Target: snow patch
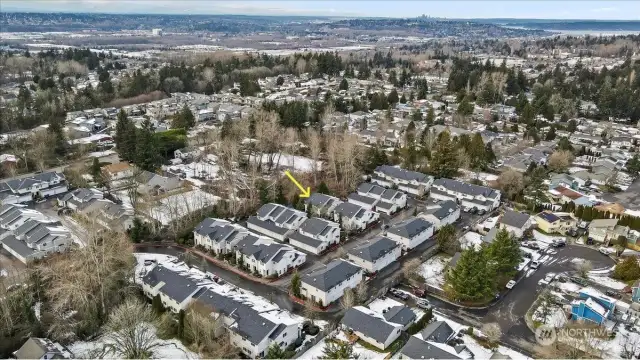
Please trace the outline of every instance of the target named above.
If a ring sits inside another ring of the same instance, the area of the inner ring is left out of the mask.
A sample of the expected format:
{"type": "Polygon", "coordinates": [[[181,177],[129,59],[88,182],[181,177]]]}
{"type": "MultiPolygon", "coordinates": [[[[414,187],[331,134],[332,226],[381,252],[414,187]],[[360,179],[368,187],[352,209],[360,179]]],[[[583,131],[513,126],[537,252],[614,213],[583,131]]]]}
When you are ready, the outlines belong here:
{"type": "Polygon", "coordinates": [[[436,288],[441,289],[444,283],[444,271],[451,259],[452,258],[447,256],[441,255],[436,256],[432,257],[422,264],[420,268],[420,273],[425,280],[426,284],[436,288]]]}

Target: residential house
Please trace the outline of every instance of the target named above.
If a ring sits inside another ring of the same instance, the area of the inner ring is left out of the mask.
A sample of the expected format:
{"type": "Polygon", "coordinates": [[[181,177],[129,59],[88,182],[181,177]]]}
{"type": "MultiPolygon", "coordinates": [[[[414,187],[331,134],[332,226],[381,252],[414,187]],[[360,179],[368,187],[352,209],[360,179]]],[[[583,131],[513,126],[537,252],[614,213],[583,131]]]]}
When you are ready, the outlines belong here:
{"type": "Polygon", "coordinates": [[[309,211],[316,216],[333,218],[333,212],[336,206],[344,202],[339,199],[329,195],[318,193],[312,193],[309,198],[305,199],[305,211],[309,211]]]}
{"type": "Polygon", "coordinates": [[[187,160],[192,160],[198,157],[202,153],[198,148],[194,147],[186,147],[184,148],[178,149],[174,151],[174,158],[176,159],[180,159],[184,161],[187,160]]]}
{"type": "Polygon", "coordinates": [[[105,200],[97,200],[88,212],[84,212],[87,216],[95,216],[98,223],[104,227],[116,231],[125,231],[130,229],[133,227],[134,213],[132,208],[105,200]]]}
{"type": "Polygon", "coordinates": [[[589,206],[593,205],[585,195],[576,191],[575,191],[563,186],[559,186],[549,191],[551,195],[558,199],[561,204],[572,202],[577,205],[589,206]]]}
{"type": "Polygon", "coordinates": [[[340,239],[340,229],[339,224],[319,218],[307,218],[296,231],[290,234],[289,239],[289,243],[294,246],[305,251],[318,255],[322,253],[334,245],[339,243],[340,239]]]}
{"type": "Polygon", "coordinates": [[[0,182],[0,204],[17,204],[26,202],[41,198],[46,198],[66,192],[68,189],[65,176],[61,173],[54,171],[27,176],[20,178],[7,180],[0,182]]]}
{"type": "Polygon", "coordinates": [[[510,210],[507,210],[501,217],[498,222],[498,227],[501,229],[505,229],[518,238],[522,238],[525,231],[531,227],[532,222],[532,218],[528,214],[510,210]]]}
{"type": "MultiPolygon", "coordinates": [[[[411,336],[407,342],[399,352],[398,359],[444,359],[448,360],[459,359],[463,359],[450,347],[438,346],[438,343],[425,341],[415,336],[411,336]]],[[[473,357],[464,357],[468,359],[473,357]]]]}
{"type": "Polygon", "coordinates": [[[535,216],[534,220],[538,228],[544,232],[550,234],[554,233],[565,234],[577,225],[577,221],[567,213],[555,213],[548,211],[543,211],[535,216]]]}
{"type": "Polygon", "coordinates": [[[327,306],[342,297],[346,289],[351,288],[356,288],[363,280],[364,270],[358,266],[350,262],[341,259],[337,259],[327,264],[323,267],[305,274],[301,278],[301,295],[306,299],[308,299],[323,306],[327,306]]]}
{"type": "Polygon", "coordinates": [[[381,350],[387,349],[402,333],[402,327],[388,322],[383,318],[378,317],[368,309],[361,306],[357,306],[348,309],[340,322],[343,328],[353,331],[359,338],[381,350]]]}
{"type": "Polygon", "coordinates": [[[405,208],[407,203],[407,196],[403,192],[390,189],[386,189],[378,185],[373,184],[369,183],[361,183],[357,189],[357,193],[363,196],[366,196],[380,200],[381,202],[385,202],[394,205],[399,209],[405,208]]]}
{"type": "Polygon", "coordinates": [[[217,254],[225,254],[232,250],[237,243],[249,234],[248,230],[241,226],[223,219],[209,218],[205,218],[194,230],[194,242],[196,246],[201,246],[207,250],[213,251],[217,254]]]}
{"type": "Polygon", "coordinates": [[[577,190],[582,187],[586,186],[586,180],[572,176],[567,174],[561,173],[562,174],[557,174],[551,177],[550,182],[549,189],[554,189],[561,186],[572,189],[573,190],[577,190]]]}
{"type": "Polygon", "coordinates": [[[341,203],[334,208],[334,221],[338,222],[342,222],[342,228],[348,231],[359,230],[363,230],[365,229],[379,220],[379,214],[365,209],[358,205],[350,203],[341,203]]]}
{"type": "Polygon", "coordinates": [[[107,165],[101,168],[103,173],[109,180],[113,181],[125,179],[134,176],[135,168],[126,162],[121,162],[107,165]]]}
{"type": "Polygon", "coordinates": [[[415,217],[396,224],[387,230],[386,236],[390,239],[400,244],[405,251],[415,248],[426,241],[433,236],[434,230],[433,224],[420,217],[415,217]]]}
{"type": "Polygon", "coordinates": [[[579,298],[575,300],[571,303],[571,319],[577,321],[581,321],[603,325],[607,319],[611,318],[615,310],[616,300],[603,294],[596,290],[591,288],[584,288],[579,291],[579,298]]]}
{"type": "Polygon", "coordinates": [[[236,347],[246,356],[250,358],[263,358],[272,344],[277,344],[281,349],[285,349],[299,338],[300,334],[297,323],[280,322],[275,318],[246,304],[208,289],[204,289],[195,299],[204,309],[210,309],[212,318],[221,320],[230,335],[229,339],[232,346],[236,347]]]}
{"type": "Polygon", "coordinates": [[[460,207],[453,201],[447,200],[432,204],[427,205],[425,211],[417,216],[421,217],[434,225],[436,230],[450,224],[454,224],[460,217],[460,207]]]}
{"type": "Polygon", "coordinates": [[[391,187],[395,185],[398,189],[407,193],[417,196],[423,196],[430,188],[433,182],[433,177],[418,172],[406,170],[397,167],[386,165],[380,165],[374,171],[374,175],[371,176],[371,181],[377,184],[387,187],[391,187]]]}
{"type": "Polygon", "coordinates": [[[617,240],[619,233],[615,230],[617,226],[619,220],[614,218],[612,219],[598,219],[594,220],[589,224],[588,231],[588,237],[594,241],[605,243],[611,240],[617,240]]]}
{"type": "Polygon", "coordinates": [[[179,313],[181,310],[185,310],[191,303],[195,295],[201,290],[195,281],[188,278],[176,272],[166,268],[161,265],[156,265],[141,278],[142,288],[146,296],[152,299],[156,296],[159,296],[163,307],[170,310],[175,313],[179,313]]]}
{"type": "Polygon", "coordinates": [[[455,333],[453,329],[449,326],[447,322],[443,321],[434,321],[429,324],[421,331],[422,339],[439,343],[447,343],[447,341],[453,337],[455,333]]]}
{"type": "Polygon", "coordinates": [[[234,247],[237,262],[242,258],[242,262],[249,272],[265,277],[279,277],[300,266],[306,261],[306,255],[290,246],[277,243],[266,237],[259,237],[252,235],[248,235],[241,239],[234,247]]]}
{"type": "Polygon", "coordinates": [[[386,309],[385,310],[382,315],[386,322],[400,326],[403,331],[408,329],[414,322],[418,320],[416,313],[407,306],[403,305],[395,305],[397,306],[392,306],[386,309]]]}
{"type": "Polygon", "coordinates": [[[40,360],[61,359],[70,359],[75,356],[64,346],[47,338],[41,338],[29,337],[26,341],[20,348],[13,353],[13,357],[18,360],[23,359],[36,359],[40,360]]]}
{"type": "Polygon", "coordinates": [[[376,273],[397,260],[401,255],[401,251],[402,249],[398,243],[385,237],[379,237],[372,240],[368,240],[360,245],[348,251],[348,259],[370,273],[376,273]]]}
{"type": "Polygon", "coordinates": [[[633,137],[625,136],[617,136],[612,138],[611,139],[611,146],[617,148],[629,149],[629,148],[633,147],[634,142],[634,138],[633,137]]]}
{"type": "Polygon", "coordinates": [[[178,190],[182,188],[184,182],[179,177],[169,176],[164,176],[153,173],[147,171],[143,171],[135,177],[139,185],[138,192],[151,196],[156,196],[178,190]]]}
{"type": "Polygon", "coordinates": [[[57,221],[49,218],[36,210],[26,209],[17,205],[3,205],[0,209],[0,242],[3,248],[19,260],[25,264],[30,261],[43,258],[52,253],[65,251],[70,247],[73,242],[70,232],[57,221]]]}
{"type": "Polygon", "coordinates": [[[356,193],[352,193],[347,196],[347,201],[352,204],[359,206],[369,211],[375,211],[376,204],[380,201],[378,199],[356,193]]]}
{"type": "Polygon", "coordinates": [[[103,194],[100,190],[94,189],[78,188],[66,194],[62,197],[58,199],[58,206],[76,211],[80,211],[83,210],[100,199],[103,199],[103,194]]]}
{"type": "Polygon", "coordinates": [[[455,201],[464,207],[475,208],[479,210],[491,211],[500,205],[501,191],[482,186],[469,184],[456,180],[441,178],[434,181],[430,193],[430,198],[437,200],[450,200],[455,201]]]}
{"type": "Polygon", "coordinates": [[[247,221],[247,228],[282,242],[286,241],[289,235],[295,231],[307,218],[305,213],[279,204],[269,203],[262,206],[258,211],[256,216],[251,216],[247,221]]]}

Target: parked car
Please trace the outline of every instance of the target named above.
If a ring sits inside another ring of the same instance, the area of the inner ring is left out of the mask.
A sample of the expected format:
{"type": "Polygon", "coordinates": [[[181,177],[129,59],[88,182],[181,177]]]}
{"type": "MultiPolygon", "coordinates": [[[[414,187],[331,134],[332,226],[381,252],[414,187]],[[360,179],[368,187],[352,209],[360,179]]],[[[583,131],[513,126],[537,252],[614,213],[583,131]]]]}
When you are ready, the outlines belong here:
{"type": "Polygon", "coordinates": [[[481,216],[487,213],[486,212],[484,209],[479,209],[481,210],[478,210],[477,214],[481,216]]]}
{"type": "Polygon", "coordinates": [[[598,248],[598,251],[603,254],[607,256],[609,256],[610,255],[612,251],[611,252],[608,248],[604,247],[603,248],[602,246],[598,248]]]}
{"type": "Polygon", "coordinates": [[[533,269],[538,269],[541,264],[538,260],[533,260],[531,263],[530,267],[533,269]]]}
{"type": "Polygon", "coordinates": [[[524,252],[523,250],[522,254],[524,258],[528,258],[530,259],[532,258],[532,254],[528,252],[524,252]]]}
{"type": "Polygon", "coordinates": [[[471,209],[470,207],[464,207],[463,210],[463,212],[468,213],[472,210],[471,209]]]}
{"type": "Polygon", "coordinates": [[[606,295],[617,299],[622,297],[622,295],[618,292],[610,290],[607,290],[605,293],[606,295]]]}
{"type": "Polygon", "coordinates": [[[512,280],[511,280],[506,284],[506,287],[507,289],[511,289],[516,285],[516,281],[512,280]]]}
{"type": "Polygon", "coordinates": [[[582,286],[588,286],[589,284],[586,280],[580,277],[573,276],[569,279],[573,282],[582,286]]]}
{"type": "Polygon", "coordinates": [[[552,245],[553,247],[558,248],[566,246],[566,240],[554,240],[552,243],[552,245]]]}
{"type": "Polygon", "coordinates": [[[535,242],[527,242],[522,245],[524,246],[531,249],[535,250],[539,250],[540,249],[539,245],[535,242]]]}
{"type": "Polygon", "coordinates": [[[467,231],[470,230],[470,227],[467,225],[462,228],[463,231],[467,231]]]}
{"type": "Polygon", "coordinates": [[[390,292],[394,297],[404,300],[405,300],[409,299],[409,295],[403,292],[396,289],[390,289],[389,293],[390,292]]]}
{"type": "Polygon", "coordinates": [[[431,308],[432,307],[430,303],[426,300],[419,300],[417,303],[417,307],[427,310],[431,308]]]}

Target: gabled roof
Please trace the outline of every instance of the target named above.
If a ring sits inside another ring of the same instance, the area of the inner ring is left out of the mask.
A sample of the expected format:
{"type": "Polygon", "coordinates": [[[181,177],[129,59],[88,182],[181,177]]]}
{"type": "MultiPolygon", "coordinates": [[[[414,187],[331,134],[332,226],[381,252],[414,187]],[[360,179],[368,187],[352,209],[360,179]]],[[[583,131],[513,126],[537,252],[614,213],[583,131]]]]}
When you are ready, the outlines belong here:
{"type": "Polygon", "coordinates": [[[356,201],[362,203],[366,204],[371,205],[375,204],[378,200],[378,199],[367,196],[364,196],[357,193],[352,193],[348,195],[348,199],[356,201]]]}
{"type": "Polygon", "coordinates": [[[383,315],[386,321],[392,323],[399,324],[403,326],[409,325],[411,323],[416,319],[416,314],[408,307],[403,305],[401,306],[394,306],[387,310],[383,315]]]}
{"type": "Polygon", "coordinates": [[[287,252],[295,252],[295,250],[291,247],[274,242],[269,241],[264,238],[259,238],[253,235],[248,235],[238,242],[235,247],[237,251],[247,256],[254,257],[259,263],[266,263],[270,261],[277,262],[287,252]]]}
{"type": "Polygon", "coordinates": [[[161,265],[158,265],[153,268],[142,278],[142,282],[153,288],[159,284],[164,283],[159,290],[159,291],[178,303],[181,303],[200,289],[194,281],[171,270],[165,268],[161,265]]]}
{"type": "Polygon", "coordinates": [[[381,343],[385,343],[389,338],[393,334],[400,331],[400,326],[395,326],[387,322],[383,319],[376,317],[360,310],[361,307],[357,307],[353,307],[348,309],[341,321],[341,324],[365,335],[381,343]]]}
{"type": "Polygon", "coordinates": [[[349,250],[348,253],[354,256],[370,262],[374,262],[381,258],[390,252],[394,249],[399,246],[399,244],[385,237],[380,237],[372,241],[368,241],[356,247],[349,250]]]}
{"type": "Polygon", "coordinates": [[[450,200],[446,200],[438,203],[438,206],[427,210],[425,213],[433,215],[436,219],[440,220],[444,219],[457,210],[459,206],[455,202],[450,200]]]}
{"type": "Polygon", "coordinates": [[[48,353],[51,359],[66,359],[71,358],[73,354],[67,349],[61,345],[46,338],[37,338],[31,337],[16,351],[13,354],[16,359],[41,359],[48,353]]]}
{"type": "Polygon", "coordinates": [[[376,167],[375,172],[379,172],[384,174],[387,176],[407,181],[413,181],[424,182],[428,181],[430,177],[428,175],[421,173],[407,170],[392,166],[386,165],[383,165],[376,167]]]}
{"type": "Polygon", "coordinates": [[[421,332],[422,338],[428,341],[433,341],[441,343],[445,343],[454,333],[453,329],[444,321],[434,321],[426,326],[421,332]]]}
{"type": "Polygon", "coordinates": [[[461,358],[450,352],[444,350],[432,343],[422,340],[415,336],[411,336],[408,341],[400,351],[401,354],[410,359],[461,359],[461,358]]]}
{"type": "Polygon", "coordinates": [[[518,228],[521,228],[526,225],[530,218],[529,214],[508,210],[504,214],[500,220],[500,223],[518,228]]]}
{"type": "Polygon", "coordinates": [[[324,267],[306,274],[302,276],[302,282],[320,290],[325,292],[333,288],[355,274],[362,272],[361,268],[345,260],[337,259],[325,265],[324,267]]]}
{"type": "Polygon", "coordinates": [[[251,224],[259,227],[263,229],[271,231],[280,235],[285,235],[288,231],[289,233],[289,229],[278,226],[272,222],[270,221],[264,221],[255,216],[250,216],[247,221],[248,224],[251,224]]]}
{"type": "Polygon", "coordinates": [[[299,229],[302,231],[315,235],[324,235],[328,229],[329,230],[332,228],[338,228],[338,224],[319,218],[309,218],[303,222],[299,229]]]}
{"type": "Polygon", "coordinates": [[[442,186],[451,191],[465,194],[473,196],[481,196],[493,199],[498,198],[500,193],[496,190],[487,187],[476,185],[466,183],[455,180],[445,178],[441,178],[434,181],[433,185],[442,186]]]}
{"type": "Polygon", "coordinates": [[[233,239],[242,233],[246,234],[248,231],[239,225],[231,223],[225,220],[220,219],[206,218],[193,230],[200,235],[205,236],[216,242],[227,241],[227,242],[233,239]]]}
{"type": "Polygon", "coordinates": [[[365,209],[358,205],[346,202],[340,204],[335,208],[335,212],[346,218],[351,218],[358,217],[359,213],[365,210],[365,209]]]}
{"type": "Polygon", "coordinates": [[[410,239],[423,232],[433,226],[433,224],[423,219],[418,217],[414,217],[414,218],[406,220],[402,222],[398,223],[389,229],[388,228],[388,232],[399,236],[405,238],[410,239]]]}
{"type": "Polygon", "coordinates": [[[317,193],[313,193],[310,197],[305,200],[305,203],[311,205],[321,207],[325,207],[323,206],[329,207],[334,203],[340,203],[341,201],[337,198],[325,194],[317,193]]]}

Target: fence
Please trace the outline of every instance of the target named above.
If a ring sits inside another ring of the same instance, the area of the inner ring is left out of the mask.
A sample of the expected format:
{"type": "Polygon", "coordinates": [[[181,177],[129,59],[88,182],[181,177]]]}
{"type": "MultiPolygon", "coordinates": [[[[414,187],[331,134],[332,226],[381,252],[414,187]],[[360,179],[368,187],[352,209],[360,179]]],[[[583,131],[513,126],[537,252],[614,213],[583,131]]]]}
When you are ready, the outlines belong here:
{"type": "Polygon", "coordinates": [[[330,333],[327,328],[326,326],[325,329],[321,330],[314,338],[309,341],[304,341],[302,345],[298,348],[293,358],[294,359],[298,358],[311,348],[316,345],[330,333]]]}

